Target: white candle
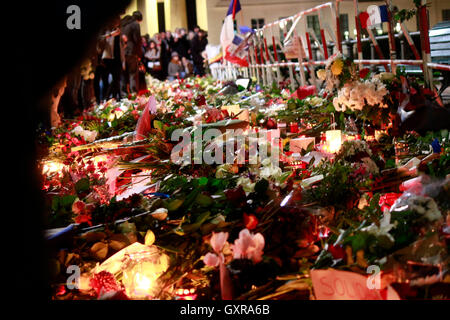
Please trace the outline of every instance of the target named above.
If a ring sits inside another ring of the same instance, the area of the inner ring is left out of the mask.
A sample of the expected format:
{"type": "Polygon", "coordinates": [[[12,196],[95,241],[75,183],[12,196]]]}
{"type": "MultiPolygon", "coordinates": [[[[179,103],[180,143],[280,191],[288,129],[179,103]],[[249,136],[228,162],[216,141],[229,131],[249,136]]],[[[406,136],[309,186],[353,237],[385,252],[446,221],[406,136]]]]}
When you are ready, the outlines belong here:
{"type": "Polygon", "coordinates": [[[335,153],[339,151],[341,147],[342,143],[342,137],[341,130],[328,130],[330,131],[326,131],[326,139],[329,153],[335,153]]]}

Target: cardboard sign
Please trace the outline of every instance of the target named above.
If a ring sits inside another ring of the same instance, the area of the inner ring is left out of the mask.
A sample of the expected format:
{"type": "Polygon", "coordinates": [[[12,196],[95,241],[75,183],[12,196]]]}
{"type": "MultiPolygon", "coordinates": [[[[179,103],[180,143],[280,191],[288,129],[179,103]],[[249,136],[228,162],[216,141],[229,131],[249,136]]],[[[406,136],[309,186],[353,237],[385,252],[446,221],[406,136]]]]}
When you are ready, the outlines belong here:
{"type": "Polygon", "coordinates": [[[388,286],[385,290],[369,289],[367,283],[368,277],[353,272],[339,271],[332,269],[325,270],[311,270],[310,274],[315,295],[318,300],[400,300],[399,296],[392,287],[388,286]]]}
{"type": "Polygon", "coordinates": [[[298,37],[294,37],[285,45],[284,49],[285,57],[289,60],[294,59],[298,59],[301,53],[302,47],[298,37]]]}
{"type": "Polygon", "coordinates": [[[304,138],[299,138],[291,139],[290,142],[290,151],[296,153],[300,153],[302,149],[303,150],[307,150],[307,148],[310,144],[311,143],[315,143],[315,138],[313,137],[302,137],[304,138]]]}
{"type": "Polygon", "coordinates": [[[222,110],[226,110],[230,116],[233,115],[237,115],[241,110],[239,105],[229,105],[225,106],[222,106],[221,108],[222,110]]]}

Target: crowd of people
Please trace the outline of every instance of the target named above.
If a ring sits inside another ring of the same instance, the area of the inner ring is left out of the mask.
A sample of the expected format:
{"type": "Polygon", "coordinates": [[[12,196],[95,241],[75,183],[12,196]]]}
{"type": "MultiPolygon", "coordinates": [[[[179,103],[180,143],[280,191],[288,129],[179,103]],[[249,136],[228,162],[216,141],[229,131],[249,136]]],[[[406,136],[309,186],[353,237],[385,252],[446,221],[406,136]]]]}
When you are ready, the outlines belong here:
{"type": "Polygon", "coordinates": [[[66,118],[71,118],[94,104],[114,98],[120,99],[147,89],[146,74],[161,80],[173,80],[195,75],[203,76],[205,72],[205,49],[208,43],[206,32],[198,27],[188,31],[183,28],[177,28],[174,32],[168,31],[157,33],[151,37],[147,34],[142,35],[140,25],[143,19],[141,12],[136,11],[131,15],[127,15],[122,18],[116,16],[99,34],[97,44],[89,55],[90,58],[85,61],[62,80],[55,89],[51,99],[52,128],[60,122],[58,112],[63,111],[66,118]]]}
{"type": "Polygon", "coordinates": [[[97,55],[98,62],[94,78],[95,94],[97,102],[114,97],[119,99],[130,94],[146,89],[145,74],[148,73],[153,77],[163,80],[167,79],[172,80],[193,75],[203,76],[205,73],[203,52],[208,44],[207,33],[198,27],[189,32],[183,28],[177,28],[174,32],[168,31],[157,33],[151,37],[147,34],[141,35],[140,23],[142,19],[142,15],[138,10],[131,15],[127,15],[121,19],[117,19],[107,26],[99,38],[97,49],[97,55]]]}

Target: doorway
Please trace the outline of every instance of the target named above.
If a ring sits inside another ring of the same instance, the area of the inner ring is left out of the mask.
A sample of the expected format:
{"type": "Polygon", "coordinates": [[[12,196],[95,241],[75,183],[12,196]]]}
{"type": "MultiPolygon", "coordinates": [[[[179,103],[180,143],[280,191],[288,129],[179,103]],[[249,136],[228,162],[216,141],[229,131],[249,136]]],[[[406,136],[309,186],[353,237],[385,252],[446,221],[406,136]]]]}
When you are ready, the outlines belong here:
{"type": "Polygon", "coordinates": [[[165,13],[164,2],[158,2],[157,4],[158,20],[159,32],[164,32],[166,31],[165,26],[165,13]]]}

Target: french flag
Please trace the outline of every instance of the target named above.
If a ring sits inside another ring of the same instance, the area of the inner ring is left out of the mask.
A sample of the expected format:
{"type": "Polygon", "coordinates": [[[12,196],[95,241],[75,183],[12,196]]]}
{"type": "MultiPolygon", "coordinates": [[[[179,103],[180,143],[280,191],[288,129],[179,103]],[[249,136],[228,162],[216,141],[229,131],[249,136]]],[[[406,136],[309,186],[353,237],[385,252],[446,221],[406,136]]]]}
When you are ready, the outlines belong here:
{"type": "Polygon", "coordinates": [[[234,22],[236,14],[241,10],[241,6],[239,0],[231,0],[231,2],[229,6],[226,18],[225,18],[221,32],[220,39],[221,45],[224,53],[226,52],[226,48],[232,43],[234,36],[234,22]]]}

